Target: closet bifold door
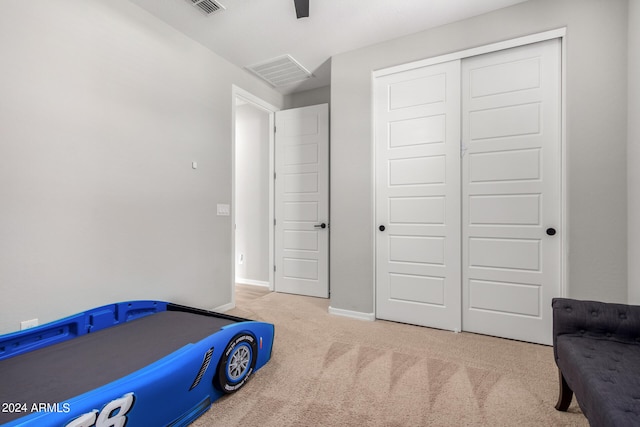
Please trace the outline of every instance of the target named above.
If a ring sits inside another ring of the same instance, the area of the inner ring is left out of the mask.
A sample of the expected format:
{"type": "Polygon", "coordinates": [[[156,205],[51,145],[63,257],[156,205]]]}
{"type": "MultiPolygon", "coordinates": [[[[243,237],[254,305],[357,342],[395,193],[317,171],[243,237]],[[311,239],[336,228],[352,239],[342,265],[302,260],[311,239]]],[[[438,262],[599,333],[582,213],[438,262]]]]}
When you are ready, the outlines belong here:
{"type": "Polygon", "coordinates": [[[374,81],[375,194],[376,202],[375,217],[376,271],[376,318],[457,331],[461,329],[460,206],[460,62],[457,60],[376,77],[374,81]]]}
{"type": "Polygon", "coordinates": [[[465,59],[462,64],[462,297],[463,330],[538,343],[551,344],[552,319],[551,299],[561,293],[561,150],[561,71],[560,40],[556,39],[465,59]]]}

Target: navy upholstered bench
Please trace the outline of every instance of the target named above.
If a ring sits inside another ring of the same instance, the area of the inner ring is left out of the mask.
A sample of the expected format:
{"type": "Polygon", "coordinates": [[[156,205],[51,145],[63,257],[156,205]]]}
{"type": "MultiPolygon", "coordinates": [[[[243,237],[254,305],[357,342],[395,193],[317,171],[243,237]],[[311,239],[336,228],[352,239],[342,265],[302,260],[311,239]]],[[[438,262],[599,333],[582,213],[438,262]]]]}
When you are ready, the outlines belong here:
{"type": "Polygon", "coordinates": [[[592,426],[640,426],[640,306],[557,298],[552,301],[553,311],[553,341],[555,361],[559,369],[560,391],[556,409],[566,412],[574,393],[580,407],[592,426]]]}

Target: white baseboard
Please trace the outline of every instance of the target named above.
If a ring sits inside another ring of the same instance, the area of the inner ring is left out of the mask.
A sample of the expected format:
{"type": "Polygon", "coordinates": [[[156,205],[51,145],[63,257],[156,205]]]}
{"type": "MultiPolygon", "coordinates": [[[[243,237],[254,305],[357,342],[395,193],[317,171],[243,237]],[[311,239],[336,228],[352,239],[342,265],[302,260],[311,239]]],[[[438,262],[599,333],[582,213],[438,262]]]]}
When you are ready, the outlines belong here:
{"type": "Polygon", "coordinates": [[[375,313],[367,313],[348,310],[334,308],[330,306],[328,310],[329,314],[346,317],[362,320],[369,321],[375,321],[375,313]]]}
{"type": "Polygon", "coordinates": [[[252,285],[256,286],[269,287],[269,282],[255,280],[236,277],[235,279],[235,283],[243,284],[252,285]]]}
{"type": "Polygon", "coordinates": [[[235,304],[236,303],[230,302],[232,303],[225,304],[215,308],[211,310],[211,311],[223,313],[236,307],[235,304]]]}

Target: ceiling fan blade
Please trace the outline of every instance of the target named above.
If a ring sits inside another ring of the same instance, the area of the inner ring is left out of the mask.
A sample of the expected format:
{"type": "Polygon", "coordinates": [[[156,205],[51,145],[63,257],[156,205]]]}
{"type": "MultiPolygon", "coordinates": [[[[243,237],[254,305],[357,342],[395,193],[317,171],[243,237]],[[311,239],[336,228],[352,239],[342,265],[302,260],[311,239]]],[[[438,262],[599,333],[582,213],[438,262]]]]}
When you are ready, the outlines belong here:
{"type": "Polygon", "coordinates": [[[309,0],[294,0],[294,2],[296,10],[296,14],[298,19],[309,16],[309,0]]]}

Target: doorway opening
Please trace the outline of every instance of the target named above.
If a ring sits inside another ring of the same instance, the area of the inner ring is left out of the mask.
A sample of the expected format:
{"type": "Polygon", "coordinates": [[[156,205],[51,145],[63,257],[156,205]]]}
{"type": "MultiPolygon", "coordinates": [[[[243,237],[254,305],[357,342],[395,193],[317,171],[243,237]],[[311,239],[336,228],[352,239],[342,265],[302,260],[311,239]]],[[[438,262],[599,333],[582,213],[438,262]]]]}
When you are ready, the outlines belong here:
{"type": "Polygon", "coordinates": [[[273,260],[274,240],[273,222],[274,218],[274,138],[273,131],[276,112],[278,108],[240,88],[233,86],[232,126],[233,150],[232,219],[232,259],[231,302],[235,306],[235,284],[261,286],[273,292],[274,288],[273,260]]]}

